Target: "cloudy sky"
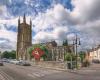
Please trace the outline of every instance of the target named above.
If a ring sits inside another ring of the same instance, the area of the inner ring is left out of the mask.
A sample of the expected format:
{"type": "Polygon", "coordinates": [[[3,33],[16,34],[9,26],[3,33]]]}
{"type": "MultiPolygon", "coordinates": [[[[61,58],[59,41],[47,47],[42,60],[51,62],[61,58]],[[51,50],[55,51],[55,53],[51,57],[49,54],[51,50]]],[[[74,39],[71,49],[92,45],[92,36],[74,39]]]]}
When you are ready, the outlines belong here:
{"type": "Polygon", "coordinates": [[[81,49],[85,49],[93,47],[99,44],[100,38],[100,16],[100,0],[0,0],[0,50],[2,51],[16,49],[16,45],[17,31],[18,22],[17,22],[20,15],[21,20],[22,22],[22,18],[25,12],[27,19],[27,23],[29,23],[30,19],[31,18],[33,25],[32,31],[33,43],[38,42],[44,42],[52,40],[55,40],[59,42],[67,38],[69,39],[69,43],[74,38],[74,34],[77,34],[81,41],[81,49]]]}

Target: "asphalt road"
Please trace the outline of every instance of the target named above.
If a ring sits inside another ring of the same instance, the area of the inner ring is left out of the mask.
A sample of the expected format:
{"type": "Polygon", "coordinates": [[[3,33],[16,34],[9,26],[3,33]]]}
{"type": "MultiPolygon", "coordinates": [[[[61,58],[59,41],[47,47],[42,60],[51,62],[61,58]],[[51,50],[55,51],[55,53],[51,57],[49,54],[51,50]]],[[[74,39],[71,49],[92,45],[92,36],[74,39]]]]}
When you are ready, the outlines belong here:
{"type": "Polygon", "coordinates": [[[35,66],[20,66],[12,64],[7,63],[5,64],[3,65],[5,66],[0,66],[0,80],[100,80],[100,64],[96,65],[94,65],[88,68],[84,68],[80,70],[70,71],[62,71],[49,69],[37,67],[35,66]]]}

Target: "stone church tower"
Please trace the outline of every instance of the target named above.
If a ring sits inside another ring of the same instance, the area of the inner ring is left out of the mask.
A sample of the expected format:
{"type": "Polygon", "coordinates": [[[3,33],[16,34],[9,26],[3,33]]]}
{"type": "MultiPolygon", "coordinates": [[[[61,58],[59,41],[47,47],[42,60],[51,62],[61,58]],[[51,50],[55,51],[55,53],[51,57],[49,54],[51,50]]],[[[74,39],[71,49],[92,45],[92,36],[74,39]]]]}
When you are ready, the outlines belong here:
{"type": "Polygon", "coordinates": [[[30,25],[26,23],[26,18],[24,14],[23,21],[24,22],[20,23],[20,17],[18,20],[18,28],[17,41],[17,48],[16,57],[19,61],[19,59],[26,60],[28,60],[30,56],[29,55],[27,52],[27,48],[31,46],[32,44],[32,23],[30,19],[30,25]]]}

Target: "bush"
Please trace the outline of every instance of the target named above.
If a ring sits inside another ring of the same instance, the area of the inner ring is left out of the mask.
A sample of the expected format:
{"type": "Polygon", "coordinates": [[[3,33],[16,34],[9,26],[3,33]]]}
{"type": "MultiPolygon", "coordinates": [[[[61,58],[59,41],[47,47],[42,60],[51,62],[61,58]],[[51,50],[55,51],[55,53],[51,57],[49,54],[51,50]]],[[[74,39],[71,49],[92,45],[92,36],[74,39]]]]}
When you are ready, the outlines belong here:
{"type": "Polygon", "coordinates": [[[90,64],[91,63],[87,60],[82,63],[82,67],[88,67],[90,64]]]}
{"type": "Polygon", "coordinates": [[[69,53],[68,52],[66,56],[65,54],[65,61],[71,61],[71,58],[73,62],[74,61],[76,60],[76,56],[73,54],[69,53]]]}

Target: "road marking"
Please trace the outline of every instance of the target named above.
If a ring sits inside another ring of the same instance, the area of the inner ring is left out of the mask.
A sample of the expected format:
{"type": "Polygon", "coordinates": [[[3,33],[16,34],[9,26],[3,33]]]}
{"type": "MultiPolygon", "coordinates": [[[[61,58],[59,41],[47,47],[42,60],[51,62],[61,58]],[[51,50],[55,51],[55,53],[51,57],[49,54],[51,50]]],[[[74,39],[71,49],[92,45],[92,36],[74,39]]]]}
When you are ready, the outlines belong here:
{"type": "Polygon", "coordinates": [[[0,73],[0,80],[5,80],[5,79],[0,73]]]}
{"type": "Polygon", "coordinates": [[[35,78],[35,76],[31,74],[28,74],[29,77],[31,77],[35,78]]]}
{"type": "Polygon", "coordinates": [[[27,75],[34,78],[37,78],[45,76],[45,74],[41,73],[31,73],[27,75]]]}
{"type": "Polygon", "coordinates": [[[31,73],[34,75],[38,77],[42,77],[46,75],[42,73],[31,73]]]}
{"type": "Polygon", "coordinates": [[[0,69],[0,73],[1,75],[3,80],[15,80],[10,76],[6,74],[6,73],[1,70],[0,69]]]}
{"type": "Polygon", "coordinates": [[[29,73],[28,76],[35,78],[37,78],[45,76],[49,74],[57,73],[59,71],[51,71],[53,70],[47,71],[42,71],[40,70],[39,72],[29,73]]]}

